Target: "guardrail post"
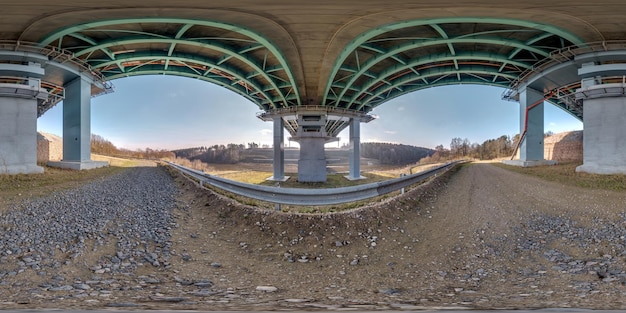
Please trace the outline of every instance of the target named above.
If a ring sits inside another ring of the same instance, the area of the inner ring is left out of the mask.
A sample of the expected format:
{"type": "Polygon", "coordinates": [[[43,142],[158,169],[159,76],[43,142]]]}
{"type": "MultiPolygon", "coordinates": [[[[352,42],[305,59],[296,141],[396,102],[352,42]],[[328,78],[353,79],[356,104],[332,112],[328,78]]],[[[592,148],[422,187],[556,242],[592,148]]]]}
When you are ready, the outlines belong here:
{"type": "MultiPolygon", "coordinates": [[[[281,211],[281,204],[279,203],[275,203],[275,211],[281,211]]],[[[275,187],[280,188],[280,182],[277,182],[275,185],[275,187]]]]}

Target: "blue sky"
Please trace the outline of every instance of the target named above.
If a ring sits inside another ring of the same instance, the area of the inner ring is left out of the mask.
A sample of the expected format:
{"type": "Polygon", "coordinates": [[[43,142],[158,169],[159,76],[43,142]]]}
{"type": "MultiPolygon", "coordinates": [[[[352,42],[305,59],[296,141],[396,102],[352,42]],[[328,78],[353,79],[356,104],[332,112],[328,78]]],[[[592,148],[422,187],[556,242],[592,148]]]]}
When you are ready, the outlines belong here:
{"type": "MultiPolygon", "coordinates": [[[[231,143],[244,144],[251,142],[272,145],[272,123],[262,121],[255,116],[260,109],[248,100],[222,87],[198,80],[172,76],[140,76],[114,80],[115,92],[92,99],[92,133],[100,135],[114,143],[118,147],[130,149],[173,149],[231,143]]],[[[432,148],[440,144],[448,148],[452,137],[468,138],[472,142],[481,143],[486,140],[504,135],[513,135],[519,132],[519,103],[501,100],[502,88],[472,85],[458,85],[432,88],[416,92],[391,100],[370,112],[379,118],[361,126],[361,142],[375,141],[399,143],[432,148]]],[[[545,131],[559,132],[582,129],[582,123],[564,111],[546,102],[545,109],[545,131]]],[[[62,102],[38,118],[38,131],[62,135],[62,102]]],[[[348,131],[344,130],[340,135],[341,144],[348,141],[348,131]]],[[[338,146],[334,143],[329,146],[338,146]]]]}

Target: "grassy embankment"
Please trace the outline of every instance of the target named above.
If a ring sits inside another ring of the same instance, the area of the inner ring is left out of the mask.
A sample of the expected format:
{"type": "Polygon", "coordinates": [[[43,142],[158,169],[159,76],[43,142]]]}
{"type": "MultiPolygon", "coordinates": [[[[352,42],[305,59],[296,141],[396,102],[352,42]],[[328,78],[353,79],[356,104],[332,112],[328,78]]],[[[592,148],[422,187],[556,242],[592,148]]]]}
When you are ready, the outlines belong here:
{"type": "Polygon", "coordinates": [[[618,191],[626,191],[626,175],[603,175],[584,173],[577,173],[575,170],[581,163],[566,163],[549,166],[530,167],[526,168],[506,165],[499,163],[494,163],[495,165],[506,169],[512,171],[524,174],[538,177],[545,180],[557,182],[566,185],[588,188],[618,191]]]}
{"type": "Polygon", "coordinates": [[[44,167],[44,174],[36,174],[0,175],[0,212],[7,208],[8,204],[21,199],[42,196],[58,191],[73,188],[100,177],[109,176],[124,170],[124,168],[140,166],[154,166],[155,162],[142,160],[132,160],[92,155],[93,160],[110,162],[110,167],[101,168],[92,170],[81,171],[67,170],[48,167],[44,167]]]}

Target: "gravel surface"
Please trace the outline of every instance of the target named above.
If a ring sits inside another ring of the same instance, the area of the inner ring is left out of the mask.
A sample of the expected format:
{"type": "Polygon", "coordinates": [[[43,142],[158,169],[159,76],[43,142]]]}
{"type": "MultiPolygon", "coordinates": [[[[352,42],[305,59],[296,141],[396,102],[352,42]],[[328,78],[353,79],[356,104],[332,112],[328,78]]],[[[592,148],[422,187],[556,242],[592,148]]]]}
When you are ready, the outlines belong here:
{"type": "Polygon", "coordinates": [[[413,310],[447,308],[569,308],[626,309],[626,193],[570,187],[515,173],[487,164],[472,164],[440,176],[428,184],[407,191],[404,195],[364,208],[337,214],[288,214],[249,207],[198,188],[196,184],[158,168],[136,168],[90,183],[80,188],[20,203],[0,217],[0,304],[4,308],[122,308],[212,310],[348,309],[363,310],[413,310]]]}
{"type": "Polygon", "coordinates": [[[92,251],[108,251],[87,265],[95,274],[114,273],[132,273],[143,263],[167,267],[170,256],[171,240],[169,231],[175,223],[171,213],[175,203],[176,186],[168,173],[159,168],[134,168],[111,177],[94,181],[79,188],[37,199],[25,201],[15,206],[0,218],[0,285],[3,278],[17,275],[30,268],[45,279],[41,286],[52,290],[61,288],[68,289],[90,290],[89,285],[82,283],[68,283],[65,278],[51,275],[64,265],[69,265],[80,260],[86,262],[82,257],[92,251]]]}

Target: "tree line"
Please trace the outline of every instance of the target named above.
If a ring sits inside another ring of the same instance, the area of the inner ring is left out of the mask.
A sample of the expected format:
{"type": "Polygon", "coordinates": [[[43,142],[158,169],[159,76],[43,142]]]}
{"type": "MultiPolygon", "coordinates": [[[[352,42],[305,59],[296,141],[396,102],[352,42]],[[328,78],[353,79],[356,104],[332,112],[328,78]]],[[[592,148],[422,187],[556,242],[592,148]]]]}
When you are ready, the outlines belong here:
{"type": "MultiPolygon", "coordinates": [[[[512,155],[520,135],[511,136],[503,135],[494,139],[489,139],[480,144],[470,142],[467,138],[463,139],[459,137],[452,138],[449,148],[439,145],[433,149],[400,144],[371,142],[361,143],[361,157],[378,160],[381,164],[398,165],[405,165],[415,163],[433,163],[462,158],[468,158],[484,160],[508,157],[512,155]]],[[[258,144],[248,142],[248,146],[241,144],[218,145],[189,148],[170,151],[163,149],[159,150],[150,148],[133,150],[118,148],[108,140],[96,134],[91,135],[91,151],[94,153],[112,156],[153,159],[187,159],[193,162],[220,164],[235,164],[241,161],[245,156],[244,150],[258,149],[258,144]]]]}
{"type": "Polygon", "coordinates": [[[140,149],[134,150],[130,150],[116,147],[113,143],[99,135],[95,134],[91,134],[91,151],[92,153],[110,156],[131,158],[152,159],[156,159],[175,158],[174,153],[168,150],[147,148],[144,150],[140,149]]]}
{"type": "Polygon", "coordinates": [[[423,158],[430,156],[435,152],[431,149],[409,145],[386,143],[370,142],[368,143],[361,143],[360,147],[361,151],[361,156],[365,158],[376,159],[382,164],[397,165],[405,165],[419,162],[423,158]]]}
{"type": "Polygon", "coordinates": [[[471,143],[467,138],[463,139],[459,137],[452,138],[449,150],[442,145],[435,147],[434,153],[430,156],[423,159],[420,163],[433,163],[445,161],[453,159],[467,158],[485,160],[508,157],[512,155],[519,139],[519,135],[512,136],[512,138],[506,135],[503,135],[497,138],[485,140],[482,144],[475,143],[471,143]]]}
{"type": "Polygon", "coordinates": [[[216,145],[208,147],[198,147],[175,150],[171,151],[179,158],[185,158],[191,160],[198,160],[205,163],[228,164],[237,164],[240,160],[240,152],[246,148],[243,144],[229,144],[227,145],[216,145]]]}

